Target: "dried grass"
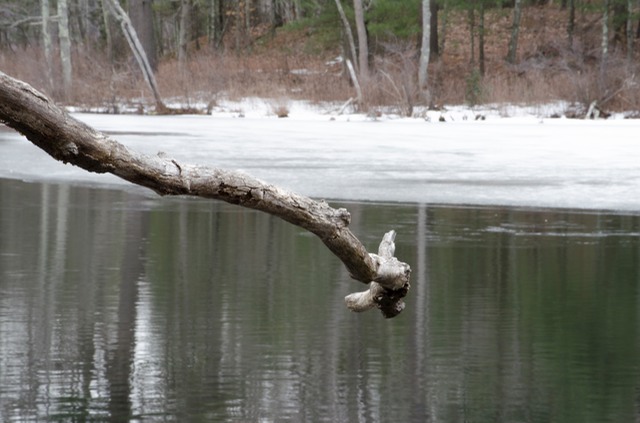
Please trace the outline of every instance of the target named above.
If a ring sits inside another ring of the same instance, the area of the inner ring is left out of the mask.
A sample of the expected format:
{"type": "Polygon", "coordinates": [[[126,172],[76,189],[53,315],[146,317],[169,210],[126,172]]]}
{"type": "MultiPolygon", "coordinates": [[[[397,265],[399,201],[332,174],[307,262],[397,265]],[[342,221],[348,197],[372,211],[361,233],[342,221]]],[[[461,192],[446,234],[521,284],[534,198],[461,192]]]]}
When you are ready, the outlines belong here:
{"type": "MultiPolygon", "coordinates": [[[[405,115],[411,115],[416,105],[435,107],[448,104],[502,103],[533,104],[562,100],[587,106],[594,101],[607,110],[640,110],[640,83],[637,66],[630,66],[622,56],[623,52],[612,51],[606,67],[600,68],[598,31],[583,31],[598,15],[581,15],[572,48],[566,45],[566,11],[550,6],[525,8],[516,66],[507,65],[504,60],[508,37],[510,15],[503,10],[489,11],[486,17],[486,71],[484,77],[476,75],[477,65],[470,63],[469,33],[465,13],[450,12],[445,52],[430,65],[428,98],[419,92],[416,79],[418,54],[415,40],[397,41],[379,46],[370,79],[362,82],[364,102],[358,106],[362,111],[374,113],[383,108],[405,115]]],[[[285,31],[286,40],[274,38],[270,44],[257,46],[251,54],[233,52],[215,53],[203,49],[192,53],[188,63],[182,66],[173,58],[161,61],[156,75],[162,96],[168,101],[177,101],[190,105],[211,105],[221,98],[262,97],[273,101],[272,111],[276,115],[288,115],[289,99],[303,99],[315,102],[331,101],[343,103],[356,94],[340,63],[328,63],[337,55],[334,50],[309,55],[300,44],[306,39],[285,31]]],[[[113,67],[105,56],[93,51],[76,52],[73,57],[74,85],[70,103],[118,112],[121,104],[140,109],[144,103],[151,103],[151,95],[133,59],[113,67]]],[[[43,54],[37,47],[29,46],[24,50],[0,53],[0,67],[4,72],[23,79],[57,99],[63,98],[59,84],[50,85],[45,71],[43,54]]],[[[54,82],[60,80],[59,71],[52,74],[54,82]]],[[[59,69],[59,62],[54,60],[54,69],[59,69]]]]}

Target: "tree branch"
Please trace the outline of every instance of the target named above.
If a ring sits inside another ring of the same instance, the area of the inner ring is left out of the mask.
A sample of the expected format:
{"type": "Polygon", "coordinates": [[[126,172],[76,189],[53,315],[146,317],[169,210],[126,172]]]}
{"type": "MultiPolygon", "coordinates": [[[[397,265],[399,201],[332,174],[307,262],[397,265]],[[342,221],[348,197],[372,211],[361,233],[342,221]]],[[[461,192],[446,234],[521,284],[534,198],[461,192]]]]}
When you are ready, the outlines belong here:
{"type": "Polygon", "coordinates": [[[365,283],[372,282],[369,290],[364,293],[351,294],[345,300],[350,310],[357,311],[378,307],[386,317],[394,317],[404,308],[403,298],[409,289],[410,266],[393,258],[395,231],[390,231],[384,236],[378,254],[370,254],[348,227],[351,215],[345,208],[333,209],[325,201],[318,201],[286,191],[243,173],[181,163],[171,158],[143,155],[129,150],[124,146],[72,117],[45,96],[27,84],[0,72],[0,120],[24,135],[33,143],[57,160],[75,165],[91,172],[110,173],[135,184],[151,189],[160,195],[190,195],[220,200],[269,213],[316,234],[324,243],[346,266],[352,278],[365,283]]]}

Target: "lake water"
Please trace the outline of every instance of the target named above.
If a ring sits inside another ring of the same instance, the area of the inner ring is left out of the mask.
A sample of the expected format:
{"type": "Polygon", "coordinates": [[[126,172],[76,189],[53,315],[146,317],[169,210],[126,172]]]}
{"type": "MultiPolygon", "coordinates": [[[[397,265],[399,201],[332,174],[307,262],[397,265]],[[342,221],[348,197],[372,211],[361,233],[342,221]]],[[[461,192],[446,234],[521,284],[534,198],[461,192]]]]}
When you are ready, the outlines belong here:
{"type": "Polygon", "coordinates": [[[404,313],[387,321],[377,311],[354,315],[343,306],[343,296],[364,286],[349,279],[344,267],[315,237],[276,218],[217,202],[148,196],[132,191],[0,179],[0,422],[66,421],[275,422],[635,422],[640,418],[640,215],[628,213],[506,207],[450,207],[415,204],[343,203],[353,215],[352,229],[370,250],[375,250],[384,231],[397,230],[397,256],[412,265],[412,286],[404,313]]]}

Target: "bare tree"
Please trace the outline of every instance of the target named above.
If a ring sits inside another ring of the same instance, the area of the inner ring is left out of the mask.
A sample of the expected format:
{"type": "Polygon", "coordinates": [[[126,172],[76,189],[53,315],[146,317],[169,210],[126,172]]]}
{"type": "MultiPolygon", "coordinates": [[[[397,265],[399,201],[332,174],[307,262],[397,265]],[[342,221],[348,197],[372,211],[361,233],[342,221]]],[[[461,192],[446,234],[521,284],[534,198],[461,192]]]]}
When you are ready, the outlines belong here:
{"type": "Polygon", "coordinates": [[[471,50],[470,59],[470,63],[475,66],[476,64],[476,54],[475,50],[476,42],[476,34],[477,32],[478,46],[478,50],[477,69],[480,75],[484,77],[485,67],[485,30],[484,26],[485,18],[485,7],[484,0],[473,0],[470,5],[468,14],[470,37],[471,50]],[[476,24],[476,8],[478,8],[478,21],[476,24]]]}
{"type": "Polygon", "coordinates": [[[506,59],[508,63],[514,64],[516,60],[516,56],[518,39],[519,34],[521,17],[522,11],[522,0],[515,0],[514,6],[514,10],[512,27],[510,40],[508,49],[508,53],[506,59]]]}
{"type": "Polygon", "coordinates": [[[605,69],[609,51],[609,16],[610,0],[604,0],[603,9],[602,25],[601,48],[601,70],[603,73],[605,69]]]}
{"type": "Polygon", "coordinates": [[[352,278],[370,285],[368,290],[348,295],[344,300],[351,311],[363,311],[378,307],[385,317],[394,317],[404,309],[403,297],[408,293],[411,267],[395,258],[395,231],[389,231],[384,235],[377,254],[369,253],[349,228],[351,217],[346,208],[334,209],[323,201],[318,201],[286,191],[242,173],[191,165],[168,158],[148,156],[130,151],[122,145],[70,116],[44,95],[27,84],[0,72],[0,120],[21,133],[29,140],[57,160],[75,165],[94,173],[110,173],[131,182],[148,188],[161,195],[188,195],[220,200],[272,214],[314,233],[344,263],[352,278]]]}
{"type": "Polygon", "coordinates": [[[145,80],[149,86],[155,99],[156,109],[159,113],[164,113],[168,110],[163,102],[158,89],[154,73],[147,58],[145,51],[140,42],[136,32],[126,12],[122,9],[117,0],[107,0],[111,11],[120,23],[123,32],[133,54],[144,76],[145,80]]]}
{"type": "Polygon", "coordinates": [[[478,69],[481,76],[485,76],[485,5],[484,0],[479,0],[479,21],[478,30],[479,34],[478,39],[478,69]]]}
{"type": "MultiPolygon", "coordinates": [[[[351,60],[357,64],[356,60],[357,60],[355,41],[352,30],[347,17],[340,1],[341,0],[335,0],[335,2],[343,27],[344,32],[348,42],[349,52],[351,56],[351,60]]],[[[357,66],[355,70],[358,70],[357,66]]]]}
{"type": "Polygon", "coordinates": [[[243,46],[245,34],[243,30],[244,30],[244,25],[241,25],[241,19],[243,12],[242,3],[241,5],[241,0],[234,0],[235,5],[234,22],[234,29],[235,49],[238,50],[243,46]]]}
{"type": "Polygon", "coordinates": [[[48,88],[50,91],[54,85],[52,72],[53,66],[52,41],[49,28],[50,12],[50,5],[49,0],[41,0],[40,4],[41,6],[41,12],[42,24],[41,24],[43,47],[45,59],[45,69],[48,88]]]}
{"type": "Polygon", "coordinates": [[[469,6],[468,13],[468,20],[470,40],[470,57],[469,61],[472,66],[475,62],[475,35],[476,31],[475,14],[475,1],[471,1],[469,6]]]}
{"type": "Polygon", "coordinates": [[[76,35],[75,42],[81,45],[88,45],[93,40],[94,40],[98,32],[97,28],[91,23],[91,17],[92,9],[97,9],[95,2],[95,0],[87,0],[83,1],[72,1],[70,4],[69,18],[73,21],[71,33],[76,35]]]}
{"type": "Polygon", "coordinates": [[[60,47],[60,56],[62,68],[63,91],[63,95],[66,100],[71,96],[72,83],[72,75],[71,42],[69,30],[68,11],[67,0],[57,0],[58,35],[60,47]]]}
{"type": "Polygon", "coordinates": [[[247,34],[248,38],[251,38],[251,20],[252,8],[252,4],[251,0],[244,0],[244,21],[245,33],[247,34]]]}
{"type": "Polygon", "coordinates": [[[436,0],[430,0],[430,13],[431,17],[430,28],[430,57],[436,58],[440,56],[440,46],[438,30],[439,25],[438,22],[438,18],[440,7],[440,3],[436,0]]]}
{"type": "Polygon", "coordinates": [[[418,76],[419,88],[426,97],[428,77],[428,68],[430,52],[431,19],[430,0],[422,0],[422,36],[418,76]]]}
{"type": "Polygon", "coordinates": [[[364,12],[362,0],[353,0],[356,29],[358,36],[358,53],[359,73],[360,79],[366,81],[369,77],[369,72],[368,57],[369,55],[367,31],[364,16],[364,12]]]}
{"type": "Polygon", "coordinates": [[[150,66],[153,71],[157,70],[158,56],[155,33],[153,25],[153,12],[151,0],[128,0],[128,8],[129,16],[133,26],[135,29],[141,44],[145,52],[150,66]]]}
{"type": "Polygon", "coordinates": [[[626,34],[626,38],[627,50],[626,49],[627,57],[627,62],[629,65],[633,62],[634,50],[634,37],[633,24],[634,10],[633,0],[627,0],[626,34]]]}
{"type": "Polygon", "coordinates": [[[181,68],[183,70],[186,63],[187,57],[188,43],[190,39],[190,24],[191,4],[191,0],[181,0],[180,7],[179,35],[178,40],[178,61],[181,68]]]}
{"type": "Polygon", "coordinates": [[[568,45],[570,50],[573,51],[573,40],[575,28],[575,0],[568,0],[569,11],[568,18],[567,27],[568,45]]]}
{"type": "Polygon", "coordinates": [[[346,37],[349,50],[350,57],[345,57],[344,63],[349,76],[356,90],[358,103],[362,106],[363,98],[362,90],[358,78],[359,69],[357,61],[356,48],[352,30],[345,12],[340,1],[341,0],[335,0],[335,2],[343,27],[344,36],[346,37]]]}
{"type": "Polygon", "coordinates": [[[300,2],[299,0],[274,0],[274,6],[276,10],[276,14],[280,20],[284,23],[292,22],[298,18],[301,17],[300,2]]]}
{"type": "Polygon", "coordinates": [[[209,0],[208,7],[208,23],[207,27],[208,41],[210,47],[217,48],[220,38],[222,34],[222,18],[223,14],[221,12],[221,0],[209,0]]]}
{"type": "Polygon", "coordinates": [[[109,12],[109,8],[108,2],[111,0],[101,0],[101,5],[103,21],[105,35],[107,55],[112,66],[114,62],[114,57],[113,38],[111,28],[111,22],[109,18],[110,14],[109,12]]]}

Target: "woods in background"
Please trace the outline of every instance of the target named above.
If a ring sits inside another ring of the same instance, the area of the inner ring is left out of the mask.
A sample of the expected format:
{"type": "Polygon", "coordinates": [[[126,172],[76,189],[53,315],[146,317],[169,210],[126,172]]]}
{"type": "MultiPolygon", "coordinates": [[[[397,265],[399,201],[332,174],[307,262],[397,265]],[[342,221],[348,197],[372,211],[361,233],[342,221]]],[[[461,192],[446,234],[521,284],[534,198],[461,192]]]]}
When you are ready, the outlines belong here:
{"type": "MultiPolygon", "coordinates": [[[[412,115],[415,104],[433,107],[453,103],[477,104],[500,101],[524,103],[561,100],[587,105],[596,102],[603,108],[639,110],[640,96],[635,72],[638,60],[635,45],[640,33],[639,0],[564,0],[557,2],[541,0],[130,0],[119,2],[131,21],[164,96],[211,103],[221,95],[241,96],[248,95],[342,101],[356,95],[355,87],[362,87],[357,97],[360,107],[394,106],[400,113],[412,115]],[[354,66],[350,75],[347,64],[354,66]]],[[[124,99],[137,101],[148,96],[118,19],[110,10],[110,0],[0,0],[0,66],[7,72],[36,85],[60,101],[87,104],[116,104],[124,99]]]]}

